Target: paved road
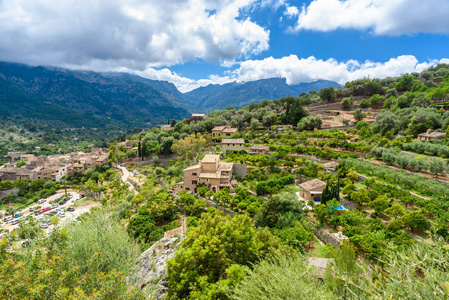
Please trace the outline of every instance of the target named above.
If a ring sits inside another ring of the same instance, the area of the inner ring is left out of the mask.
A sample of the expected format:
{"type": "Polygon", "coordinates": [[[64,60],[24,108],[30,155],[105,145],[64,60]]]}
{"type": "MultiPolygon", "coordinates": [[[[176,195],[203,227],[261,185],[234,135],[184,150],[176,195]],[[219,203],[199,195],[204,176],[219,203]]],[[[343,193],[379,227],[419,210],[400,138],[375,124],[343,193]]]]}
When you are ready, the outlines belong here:
{"type": "Polygon", "coordinates": [[[128,181],[128,178],[130,175],[129,171],[124,167],[119,165],[117,165],[117,169],[118,167],[122,172],[122,180],[124,183],[129,185],[129,189],[130,191],[134,190],[134,186],[128,181]]]}

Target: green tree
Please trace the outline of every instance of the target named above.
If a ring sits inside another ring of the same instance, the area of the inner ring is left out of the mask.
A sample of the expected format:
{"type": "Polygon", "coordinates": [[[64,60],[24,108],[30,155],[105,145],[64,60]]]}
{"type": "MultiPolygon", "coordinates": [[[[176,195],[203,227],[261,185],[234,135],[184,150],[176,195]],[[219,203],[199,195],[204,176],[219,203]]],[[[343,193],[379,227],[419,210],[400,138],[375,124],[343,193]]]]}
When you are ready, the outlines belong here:
{"type": "Polygon", "coordinates": [[[225,292],[219,288],[221,282],[226,279],[227,270],[233,265],[249,265],[268,255],[273,247],[277,247],[277,243],[272,235],[265,229],[256,230],[251,224],[251,218],[244,215],[237,215],[233,218],[223,216],[219,211],[203,215],[198,225],[187,232],[187,238],[182,244],[176,253],[174,258],[168,261],[167,268],[167,273],[169,289],[168,296],[172,299],[184,299],[190,297],[196,298],[219,299],[225,297],[225,292]]]}
{"type": "Polygon", "coordinates": [[[428,167],[430,172],[436,175],[434,176],[438,178],[438,174],[440,174],[444,172],[446,168],[446,166],[443,160],[437,158],[433,158],[433,157],[428,159],[428,167]]]}
{"type": "Polygon", "coordinates": [[[381,196],[383,197],[379,197],[369,203],[370,207],[374,209],[376,214],[377,215],[383,211],[387,208],[390,202],[385,196],[381,196]]]}
{"type": "Polygon", "coordinates": [[[428,228],[429,224],[429,223],[422,213],[421,211],[413,211],[409,213],[404,215],[402,219],[403,221],[403,225],[411,229],[412,233],[416,230],[420,231],[428,228]]]}
{"type": "Polygon", "coordinates": [[[327,88],[320,90],[319,94],[320,98],[324,101],[326,101],[330,102],[335,99],[335,89],[332,87],[328,87],[330,88],[327,88]]]}
{"type": "Polygon", "coordinates": [[[20,168],[22,166],[26,165],[26,162],[24,160],[20,160],[16,162],[15,166],[18,168],[20,168]]]}
{"type": "Polygon", "coordinates": [[[402,216],[405,214],[405,210],[402,206],[397,204],[393,204],[392,206],[384,210],[384,213],[391,217],[395,219],[397,219],[398,216],[402,216]]]}
{"type": "Polygon", "coordinates": [[[261,124],[258,119],[254,118],[252,118],[250,124],[251,129],[253,130],[257,130],[261,125],[261,124]]]}
{"type": "Polygon", "coordinates": [[[180,155],[184,158],[188,160],[192,164],[196,164],[196,159],[197,161],[199,155],[206,149],[212,145],[212,143],[209,135],[203,135],[200,133],[195,133],[197,134],[192,134],[188,136],[183,139],[174,141],[172,146],[172,150],[180,155]]]}
{"type": "Polygon", "coordinates": [[[322,125],[322,120],[321,115],[317,115],[315,116],[308,116],[300,120],[297,125],[298,130],[314,130],[315,128],[320,129],[322,125]]]}
{"type": "Polygon", "coordinates": [[[362,110],[358,108],[357,108],[354,113],[353,115],[354,119],[358,122],[362,120],[366,117],[366,114],[362,112],[362,110]]]}
{"type": "Polygon", "coordinates": [[[346,97],[342,99],[340,104],[343,109],[348,110],[352,105],[352,97],[346,97]]]}

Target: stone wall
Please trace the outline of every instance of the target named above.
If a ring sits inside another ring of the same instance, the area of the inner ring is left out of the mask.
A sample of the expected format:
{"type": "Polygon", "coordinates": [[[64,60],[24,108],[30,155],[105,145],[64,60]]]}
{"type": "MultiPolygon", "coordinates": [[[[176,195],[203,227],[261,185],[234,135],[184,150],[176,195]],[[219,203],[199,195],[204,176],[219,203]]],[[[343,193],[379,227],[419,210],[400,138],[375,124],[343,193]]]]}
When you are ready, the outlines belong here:
{"type": "Polygon", "coordinates": [[[328,232],[326,230],[322,229],[315,228],[314,230],[314,234],[322,241],[325,243],[331,244],[337,248],[340,248],[340,243],[338,239],[328,232]]]}
{"type": "Polygon", "coordinates": [[[141,185],[136,182],[128,177],[128,182],[132,184],[137,191],[140,191],[142,187],[141,186],[141,185]]]}
{"type": "Polygon", "coordinates": [[[229,216],[234,217],[237,213],[225,207],[221,206],[220,206],[212,201],[203,198],[201,198],[205,200],[206,206],[206,207],[210,207],[211,206],[221,211],[226,215],[231,215],[229,216]]]}
{"type": "Polygon", "coordinates": [[[354,210],[356,208],[356,204],[347,200],[342,197],[340,197],[340,201],[338,202],[342,203],[340,204],[351,210],[354,210]]]}
{"type": "Polygon", "coordinates": [[[247,166],[244,164],[234,164],[234,170],[232,171],[235,171],[239,177],[243,177],[247,175],[247,166]]]}

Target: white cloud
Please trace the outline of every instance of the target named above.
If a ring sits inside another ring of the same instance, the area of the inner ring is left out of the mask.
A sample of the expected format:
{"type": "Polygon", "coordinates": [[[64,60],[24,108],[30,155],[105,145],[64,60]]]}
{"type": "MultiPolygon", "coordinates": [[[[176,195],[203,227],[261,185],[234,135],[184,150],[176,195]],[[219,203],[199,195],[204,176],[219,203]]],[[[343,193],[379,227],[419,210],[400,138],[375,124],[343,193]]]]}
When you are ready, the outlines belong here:
{"type": "Polygon", "coordinates": [[[391,76],[399,76],[406,73],[420,72],[438,63],[449,63],[449,59],[445,58],[438,60],[432,60],[425,62],[419,62],[413,55],[405,55],[396,57],[384,62],[373,62],[368,60],[364,62],[359,62],[355,60],[340,62],[331,58],[326,60],[318,59],[312,56],[307,58],[299,58],[295,55],[289,56],[277,59],[271,57],[261,60],[248,60],[240,63],[240,67],[234,71],[225,76],[213,75],[206,79],[195,80],[183,77],[167,69],[157,70],[150,68],[137,74],[143,77],[156,80],[165,80],[174,83],[177,88],[182,92],[187,92],[202,86],[206,86],[210,84],[223,84],[234,81],[241,82],[246,82],[270,78],[285,78],[288,85],[293,85],[305,82],[310,82],[322,79],[335,81],[343,85],[347,82],[365,77],[374,78],[383,78],[391,76]]]}
{"type": "MultiPolygon", "coordinates": [[[[308,30],[323,31],[329,31],[340,29],[372,30],[376,35],[397,35],[419,33],[449,33],[449,1],[444,0],[345,0],[314,0],[307,6],[303,6],[298,18],[296,25],[290,29],[293,31],[308,30]]],[[[288,9],[285,14],[289,15],[288,9]]]]}
{"type": "Polygon", "coordinates": [[[167,1],[151,0],[131,0],[127,1],[115,0],[15,0],[0,2],[0,60],[19,62],[37,65],[76,66],[99,70],[113,68],[127,68],[135,70],[144,70],[149,67],[169,66],[199,59],[230,65],[236,58],[244,58],[269,49],[269,31],[250,20],[245,11],[254,5],[257,0],[171,0],[167,1]]]}
{"type": "Polygon", "coordinates": [[[183,77],[172,71],[166,68],[164,69],[158,70],[151,68],[149,68],[144,71],[138,72],[135,74],[149,79],[167,81],[173,83],[182,93],[187,92],[197,88],[211,84],[223,84],[231,82],[236,80],[236,78],[231,76],[226,76],[210,75],[209,78],[205,79],[194,80],[186,77],[183,77]]]}
{"type": "MultiPolygon", "coordinates": [[[[341,84],[364,77],[377,78],[383,78],[391,76],[398,76],[402,74],[422,71],[438,63],[438,59],[427,62],[419,62],[413,55],[405,55],[392,58],[386,62],[378,62],[366,61],[361,63],[354,60],[344,62],[340,62],[334,59],[321,60],[312,56],[307,58],[298,58],[295,54],[278,59],[271,57],[261,60],[248,60],[241,63],[240,68],[235,71],[235,75],[238,81],[251,81],[268,78],[276,77],[285,78],[288,85],[306,82],[310,82],[321,79],[335,81],[341,84]]],[[[448,59],[443,59],[439,62],[446,62],[448,59]]]]}

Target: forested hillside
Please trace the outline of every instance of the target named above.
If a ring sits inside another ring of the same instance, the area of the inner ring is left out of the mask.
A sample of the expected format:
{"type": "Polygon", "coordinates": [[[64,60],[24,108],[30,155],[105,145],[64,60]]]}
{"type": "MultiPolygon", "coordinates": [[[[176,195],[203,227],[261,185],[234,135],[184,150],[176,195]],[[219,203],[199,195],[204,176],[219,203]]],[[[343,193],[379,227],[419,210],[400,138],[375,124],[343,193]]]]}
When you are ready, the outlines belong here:
{"type": "Polygon", "coordinates": [[[141,127],[147,124],[157,124],[165,122],[168,117],[179,119],[188,115],[187,111],[179,106],[179,102],[171,95],[156,90],[141,77],[123,73],[98,73],[39,67],[29,67],[24,65],[0,63],[0,108],[3,115],[21,115],[27,118],[42,121],[53,121],[76,127],[104,127],[112,124],[123,128],[141,127]]]}
{"type": "Polygon", "coordinates": [[[263,100],[271,100],[289,96],[297,96],[303,93],[307,93],[313,90],[319,91],[319,90],[330,87],[341,87],[336,82],[321,80],[309,83],[303,83],[296,85],[287,85],[285,79],[277,78],[265,79],[243,83],[237,83],[235,82],[222,85],[211,85],[199,88],[185,94],[187,100],[192,110],[203,112],[210,112],[216,109],[223,109],[229,106],[233,106],[238,108],[249,105],[252,103],[258,103],[263,100]]]}

